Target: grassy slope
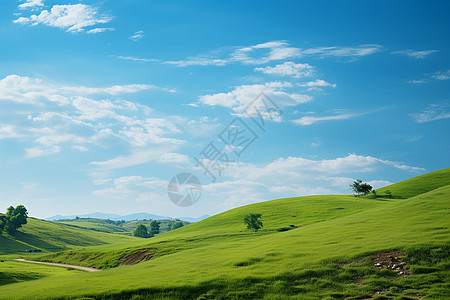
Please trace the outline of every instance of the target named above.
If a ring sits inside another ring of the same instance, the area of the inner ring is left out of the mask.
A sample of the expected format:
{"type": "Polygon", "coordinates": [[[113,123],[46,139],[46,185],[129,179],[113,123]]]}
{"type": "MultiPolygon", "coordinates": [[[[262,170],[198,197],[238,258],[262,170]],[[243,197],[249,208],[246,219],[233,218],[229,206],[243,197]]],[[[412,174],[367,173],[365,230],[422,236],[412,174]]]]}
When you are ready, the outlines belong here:
{"type": "MultiPolygon", "coordinates": [[[[150,229],[150,223],[153,221],[147,220],[139,220],[127,222],[119,226],[113,224],[109,224],[102,219],[90,218],[82,218],[78,219],[60,221],[56,221],[59,223],[74,226],[85,229],[89,229],[99,231],[110,233],[118,233],[131,235],[137,226],[137,225],[142,224],[146,226],[149,231],[150,229]]],[[[160,220],[160,233],[164,233],[170,231],[171,225],[175,222],[169,220],[160,220]]],[[[189,222],[183,221],[184,225],[190,224],[189,222]]]]}
{"type": "Polygon", "coordinates": [[[128,247],[107,245],[74,250],[43,256],[44,261],[60,262],[91,267],[101,268],[116,267],[121,257],[128,255],[134,251],[150,248],[155,248],[155,258],[161,256],[199,247],[226,242],[231,239],[235,242],[242,241],[252,238],[254,234],[246,229],[241,221],[247,213],[256,211],[263,214],[264,228],[257,235],[265,235],[278,233],[277,228],[293,225],[300,227],[351,214],[373,207],[386,204],[393,200],[374,199],[364,199],[364,201],[353,196],[309,196],[275,200],[251,205],[234,209],[207,219],[144,241],[138,245],[128,247]]]}
{"type": "Polygon", "coordinates": [[[11,236],[4,232],[0,237],[0,254],[7,254],[23,252],[26,249],[39,249],[50,252],[59,251],[71,248],[74,246],[90,246],[106,244],[122,244],[126,242],[136,240],[135,238],[131,237],[110,234],[82,229],[71,226],[41,220],[32,218],[28,218],[28,223],[21,228],[18,232],[11,236]]]}
{"type": "Polygon", "coordinates": [[[57,223],[69,225],[79,227],[84,229],[88,229],[105,232],[110,233],[129,233],[130,231],[120,226],[112,224],[105,223],[104,220],[92,218],[88,218],[84,219],[85,218],[77,220],[72,220],[58,221],[57,223]]]}
{"type": "MultiPolygon", "coordinates": [[[[395,196],[402,196],[401,191],[406,189],[418,195],[402,202],[395,199],[358,199],[348,196],[317,196],[276,200],[238,208],[147,241],[147,247],[155,247],[170,254],[158,257],[148,262],[132,266],[124,266],[92,274],[76,274],[62,278],[52,277],[0,287],[0,297],[18,298],[16,291],[20,288],[22,297],[59,297],[121,293],[143,289],[175,297],[199,295],[203,293],[228,297],[239,297],[235,292],[240,290],[244,298],[252,297],[251,292],[258,293],[261,289],[268,298],[274,298],[276,294],[292,295],[301,292],[303,297],[309,295],[313,298],[322,297],[330,291],[338,290],[347,295],[369,295],[383,282],[372,269],[368,270],[366,283],[361,287],[345,282],[340,286],[317,275],[318,270],[324,270],[325,274],[336,272],[343,274],[349,270],[343,268],[339,271],[331,262],[348,260],[366,253],[391,249],[409,249],[415,245],[437,246],[449,243],[450,186],[446,186],[450,173],[448,168],[421,179],[430,181],[435,189],[430,191],[428,184],[412,180],[410,190],[404,182],[389,187],[395,196]],[[265,228],[261,233],[253,234],[243,231],[242,215],[249,211],[263,213],[265,228]],[[275,228],[282,227],[293,224],[301,227],[287,232],[275,232],[275,228]],[[312,282],[312,274],[319,278],[312,282]],[[438,184],[436,176],[441,177],[438,184]],[[316,286],[319,282],[325,286],[316,286]]],[[[448,286],[442,285],[437,278],[437,287],[428,289],[439,294],[439,287],[448,293],[448,286]]],[[[106,249],[100,245],[97,249],[106,249]]]]}
{"type": "Polygon", "coordinates": [[[431,191],[435,189],[443,186],[450,185],[450,169],[444,169],[432,172],[431,172],[415,177],[378,189],[377,193],[381,195],[387,190],[391,191],[394,198],[409,198],[424,193],[431,191]]]}

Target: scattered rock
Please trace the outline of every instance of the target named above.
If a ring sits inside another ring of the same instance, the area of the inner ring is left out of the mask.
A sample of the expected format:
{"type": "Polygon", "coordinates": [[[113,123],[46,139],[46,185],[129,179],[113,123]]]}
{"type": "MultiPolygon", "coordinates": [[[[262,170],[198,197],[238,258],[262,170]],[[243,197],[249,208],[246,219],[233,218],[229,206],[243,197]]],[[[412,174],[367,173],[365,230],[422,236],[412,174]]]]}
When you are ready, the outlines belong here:
{"type": "Polygon", "coordinates": [[[379,253],[372,255],[372,264],[380,269],[384,269],[383,268],[395,271],[401,276],[408,275],[410,274],[409,271],[404,268],[406,264],[405,262],[401,260],[400,256],[406,256],[406,254],[399,251],[391,251],[389,252],[385,252],[379,253]]]}

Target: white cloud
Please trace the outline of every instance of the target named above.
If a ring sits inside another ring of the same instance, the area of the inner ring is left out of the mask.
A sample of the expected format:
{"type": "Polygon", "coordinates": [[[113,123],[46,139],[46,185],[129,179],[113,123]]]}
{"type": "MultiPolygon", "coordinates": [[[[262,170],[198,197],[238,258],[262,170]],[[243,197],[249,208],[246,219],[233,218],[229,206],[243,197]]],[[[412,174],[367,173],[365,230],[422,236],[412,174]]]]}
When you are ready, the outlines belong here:
{"type": "Polygon", "coordinates": [[[139,62],[160,62],[160,60],[156,59],[151,59],[138,57],[132,56],[126,56],[110,55],[113,57],[125,60],[129,60],[139,62]]]}
{"type": "Polygon", "coordinates": [[[9,125],[0,125],[0,139],[11,138],[18,138],[23,137],[25,136],[21,133],[19,131],[15,126],[11,125],[7,124],[9,125]]]}
{"type": "Polygon", "coordinates": [[[32,78],[25,76],[9,75],[0,80],[0,100],[8,100],[21,103],[36,104],[41,104],[49,101],[57,103],[61,105],[66,105],[70,103],[70,96],[76,94],[103,94],[116,95],[126,93],[135,93],[146,90],[155,89],[159,89],[170,92],[174,91],[163,88],[160,88],[154,85],[148,84],[139,84],[117,85],[106,87],[67,86],[57,86],[43,83],[39,78],[32,78]]]}
{"type": "Polygon", "coordinates": [[[260,71],[263,73],[272,75],[289,76],[296,78],[311,76],[314,74],[315,70],[311,65],[305,63],[305,64],[290,62],[284,62],[283,64],[279,64],[273,67],[268,66],[254,69],[256,71],[260,71]]]}
{"type": "MultiPolygon", "coordinates": [[[[292,87],[292,84],[287,82],[270,82],[265,84],[245,85],[237,86],[232,91],[225,93],[220,93],[201,96],[199,98],[199,103],[211,106],[220,106],[230,108],[235,112],[242,115],[244,111],[248,106],[253,101],[263,93],[277,105],[281,108],[291,106],[295,106],[302,103],[308,102],[312,100],[311,96],[294,93],[290,93],[285,90],[287,88],[292,87]]],[[[279,121],[279,115],[274,119],[279,121]]]]}
{"type": "Polygon", "coordinates": [[[49,89],[43,85],[41,80],[37,78],[31,78],[24,76],[23,77],[16,75],[9,75],[0,81],[0,100],[7,100],[21,103],[38,104],[43,101],[48,102],[48,101],[55,102],[62,105],[70,103],[66,96],[57,94],[53,90],[49,89]]]}
{"type": "Polygon", "coordinates": [[[42,24],[53,27],[64,29],[69,32],[79,32],[84,31],[86,27],[94,26],[94,25],[107,23],[111,21],[112,17],[98,13],[98,9],[93,6],[82,4],[76,4],[72,5],[54,5],[50,11],[46,10],[41,11],[39,15],[32,15],[28,17],[21,17],[14,21],[14,23],[35,25],[42,24]]]}
{"type": "Polygon", "coordinates": [[[139,30],[141,31],[137,31],[131,36],[128,38],[130,39],[135,42],[136,42],[144,37],[145,37],[144,32],[145,31],[139,30]]]}
{"type": "Polygon", "coordinates": [[[166,200],[166,195],[163,194],[167,188],[168,183],[169,182],[152,177],[148,178],[140,176],[125,176],[110,180],[101,182],[102,185],[112,182],[112,186],[110,187],[94,191],[95,195],[111,198],[124,200],[125,199],[129,200],[131,198],[135,199],[144,198],[148,198],[145,200],[149,201],[152,197],[148,197],[150,192],[152,196],[156,196],[158,198],[166,200]]]}
{"type": "Polygon", "coordinates": [[[268,42],[259,44],[252,46],[238,48],[232,52],[228,61],[231,62],[237,61],[246,64],[261,64],[276,60],[282,60],[294,58],[300,56],[300,49],[292,47],[289,47],[289,43],[282,41],[272,41],[268,42]],[[251,56],[255,53],[263,50],[263,55],[257,56],[251,56]]]}
{"type": "Polygon", "coordinates": [[[112,95],[116,95],[124,93],[135,93],[146,90],[153,89],[158,89],[158,87],[154,85],[144,84],[131,84],[127,85],[116,85],[108,87],[100,87],[72,86],[62,87],[61,90],[67,92],[72,92],[90,94],[99,94],[103,93],[112,95]]]}
{"type": "Polygon", "coordinates": [[[412,80],[406,82],[414,84],[419,84],[431,82],[437,80],[441,81],[444,80],[449,80],[450,78],[450,69],[449,69],[442,71],[438,71],[434,73],[430,74],[426,74],[426,75],[428,79],[412,80]]]}
{"type": "Polygon", "coordinates": [[[305,116],[299,119],[293,121],[294,124],[305,126],[311,125],[318,122],[327,121],[340,120],[344,120],[358,117],[362,115],[357,113],[355,114],[344,114],[328,116],[317,117],[313,116],[305,116]]]}
{"type": "Polygon", "coordinates": [[[450,68],[449,70],[436,72],[437,73],[432,74],[431,78],[438,80],[446,80],[450,79],[450,68]]]}
{"type": "Polygon", "coordinates": [[[89,34],[93,34],[102,33],[108,31],[113,31],[116,29],[114,28],[93,28],[95,29],[88,30],[87,33],[89,34]]]}
{"type": "Polygon", "coordinates": [[[450,118],[450,105],[448,104],[430,104],[423,112],[419,113],[411,114],[412,118],[418,123],[423,123],[444,119],[450,118]]]}
{"type": "Polygon", "coordinates": [[[315,81],[312,81],[304,83],[298,83],[297,86],[304,87],[308,87],[308,90],[312,90],[321,88],[325,87],[329,87],[336,88],[336,84],[332,84],[320,79],[316,79],[315,81]]]}
{"type": "MultiPolygon", "coordinates": [[[[184,119],[179,121],[187,125],[184,129],[194,136],[207,136],[209,135],[220,126],[222,125],[219,123],[217,118],[213,118],[213,119],[207,116],[203,116],[198,119],[194,120],[187,120],[183,118],[184,119]]],[[[196,105],[198,108],[198,104],[193,104],[196,105]]]]}
{"type": "Polygon", "coordinates": [[[180,165],[181,164],[188,164],[190,160],[189,161],[189,157],[183,154],[177,153],[166,153],[162,155],[161,156],[157,161],[161,163],[172,163],[180,165]]]}
{"type": "Polygon", "coordinates": [[[61,147],[57,146],[52,146],[54,147],[46,148],[42,148],[38,147],[26,149],[26,153],[25,157],[28,158],[33,158],[50,155],[50,154],[59,153],[61,149],[61,147]]]}
{"type": "Polygon", "coordinates": [[[383,46],[375,44],[367,44],[354,47],[344,47],[340,46],[322,47],[310,48],[302,51],[302,54],[305,55],[317,56],[323,58],[329,57],[346,58],[351,58],[353,61],[361,57],[374,54],[383,51],[383,46]]]}
{"type": "MultiPolygon", "coordinates": [[[[302,118],[294,120],[292,122],[298,125],[306,126],[314,124],[318,122],[330,121],[345,120],[359,117],[365,115],[377,112],[389,108],[387,107],[383,107],[381,108],[363,112],[355,113],[342,113],[334,115],[326,116],[310,116],[310,115],[302,117],[302,118]]],[[[342,110],[337,110],[335,111],[339,112],[342,110]]]]}
{"type": "Polygon", "coordinates": [[[422,84],[428,82],[424,79],[419,79],[421,80],[411,80],[407,81],[408,83],[417,84],[422,84]]]}
{"type": "Polygon", "coordinates": [[[111,170],[124,168],[132,166],[139,165],[147,163],[151,161],[156,162],[167,163],[182,164],[187,163],[188,159],[185,155],[180,154],[171,152],[178,147],[172,146],[165,146],[161,147],[154,147],[150,149],[144,150],[140,150],[136,151],[129,155],[121,155],[106,161],[94,161],[89,164],[100,168],[106,170],[111,170]]]}
{"type": "Polygon", "coordinates": [[[304,179],[310,177],[315,177],[319,181],[324,176],[334,176],[340,174],[355,173],[361,173],[374,171],[378,169],[382,166],[387,166],[392,167],[406,171],[424,171],[423,168],[408,166],[404,164],[381,159],[369,156],[362,156],[354,154],[350,154],[345,157],[340,157],[335,159],[313,160],[300,157],[296,157],[280,158],[268,164],[260,166],[253,164],[244,164],[232,163],[230,170],[227,174],[232,174],[233,179],[243,179],[255,181],[265,181],[264,178],[270,178],[274,183],[281,182],[279,183],[294,182],[300,182],[304,179]]]}
{"type": "MultiPolygon", "coordinates": [[[[323,58],[329,57],[340,58],[345,58],[349,61],[354,61],[364,56],[371,55],[383,51],[383,46],[375,44],[368,44],[351,47],[332,46],[330,47],[319,47],[304,49],[293,47],[286,41],[271,41],[250,46],[243,46],[228,47],[214,50],[209,53],[190,57],[180,60],[160,61],[163,63],[173,65],[180,67],[195,66],[223,66],[234,63],[238,63],[250,65],[257,65],[264,64],[275,61],[290,60],[301,57],[308,56],[323,58]]],[[[158,59],[151,59],[126,56],[116,56],[117,58],[133,60],[142,62],[159,61],[158,59]]],[[[284,66],[284,70],[279,72],[289,73],[289,66],[284,66]]],[[[260,68],[270,72],[272,69],[260,68]]],[[[273,72],[278,72],[278,70],[273,70],[273,72]]],[[[296,75],[295,70],[293,75],[296,75]]]]}
{"type": "Polygon", "coordinates": [[[82,152],[86,152],[89,151],[88,148],[87,148],[83,146],[78,145],[74,145],[73,147],[72,145],[72,149],[77,150],[82,152]]]}
{"type": "Polygon", "coordinates": [[[401,51],[396,51],[391,53],[396,54],[402,54],[407,56],[411,58],[418,59],[423,59],[432,54],[440,51],[438,50],[425,50],[421,51],[407,50],[403,50],[401,51]]]}
{"type": "Polygon", "coordinates": [[[144,120],[142,120],[137,123],[136,126],[125,127],[119,132],[123,137],[127,139],[130,144],[137,146],[144,146],[148,144],[171,144],[175,145],[185,143],[181,140],[163,137],[168,134],[182,133],[173,123],[166,119],[160,118],[147,118],[144,120]]]}
{"type": "Polygon", "coordinates": [[[37,7],[44,6],[43,1],[45,0],[24,0],[26,1],[18,6],[21,9],[33,8],[37,7]]]}
{"type": "MultiPolygon", "coordinates": [[[[81,151],[86,151],[88,144],[104,146],[114,144],[124,145],[136,152],[136,149],[152,145],[181,145],[185,141],[167,136],[181,133],[176,124],[171,121],[172,117],[159,115],[147,106],[124,100],[86,98],[86,95],[96,96],[105,94],[112,96],[158,88],[153,85],[138,84],[116,85],[105,87],[66,86],[44,83],[40,79],[11,75],[0,80],[0,101],[16,102],[8,105],[16,105],[15,112],[9,119],[22,123],[21,126],[6,125],[8,120],[1,120],[5,125],[0,125],[0,139],[11,138],[26,138],[37,145],[32,145],[26,155],[27,159],[59,152],[64,146],[81,151]]],[[[165,159],[174,161],[182,158],[173,156],[165,159]]]]}

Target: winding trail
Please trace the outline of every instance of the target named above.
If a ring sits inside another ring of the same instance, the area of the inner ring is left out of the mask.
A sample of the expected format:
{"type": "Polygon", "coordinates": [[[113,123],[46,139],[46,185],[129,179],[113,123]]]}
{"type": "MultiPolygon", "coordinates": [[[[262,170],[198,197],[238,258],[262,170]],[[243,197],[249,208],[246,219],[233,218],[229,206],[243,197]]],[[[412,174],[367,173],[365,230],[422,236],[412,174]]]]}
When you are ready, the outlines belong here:
{"type": "Polygon", "coordinates": [[[16,261],[22,262],[26,262],[40,264],[56,266],[63,267],[71,268],[89,272],[97,272],[101,270],[93,268],[87,267],[77,266],[65,264],[57,263],[42,262],[36,261],[31,261],[23,259],[13,259],[16,261]]]}

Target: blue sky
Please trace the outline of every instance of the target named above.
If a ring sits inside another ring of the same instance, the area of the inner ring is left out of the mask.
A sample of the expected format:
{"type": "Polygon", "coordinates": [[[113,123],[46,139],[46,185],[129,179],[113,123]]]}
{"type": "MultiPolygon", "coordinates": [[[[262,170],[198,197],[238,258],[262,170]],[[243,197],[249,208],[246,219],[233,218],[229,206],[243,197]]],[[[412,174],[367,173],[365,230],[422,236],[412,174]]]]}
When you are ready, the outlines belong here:
{"type": "Polygon", "coordinates": [[[210,215],[245,204],[289,196],[350,193],[348,184],[359,178],[377,187],[449,166],[450,78],[449,1],[137,1],[8,0],[0,3],[0,208],[24,203],[32,216],[45,217],[57,214],[80,214],[98,211],[125,214],[143,211],[176,217],[210,215]],[[202,182],[203,191],[200,200],[191,207],[177,207],[167,197],[167,186],[172,177],[181,172],[193,173],[202,182]],[[252,144],[226,144],[219,138],[231,130],[245,127],[253,132],[252,144]],[[258,116],[248,108],[261,92],[272,109],[258,109],[265,126],[259,128],[252,118],[258,116]],[[216,180],[206,174],[195,158],[207,166],[221,166],[220,173],[214,168],[216,180]],[[224,160],[209,159],[205,154],[212,144],[224,160]]]}

